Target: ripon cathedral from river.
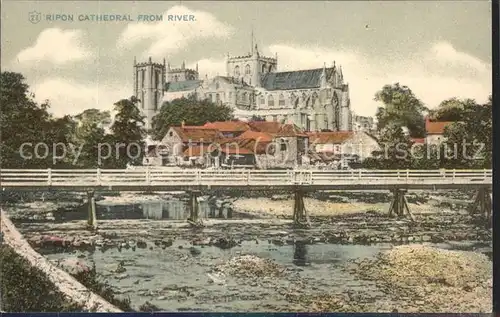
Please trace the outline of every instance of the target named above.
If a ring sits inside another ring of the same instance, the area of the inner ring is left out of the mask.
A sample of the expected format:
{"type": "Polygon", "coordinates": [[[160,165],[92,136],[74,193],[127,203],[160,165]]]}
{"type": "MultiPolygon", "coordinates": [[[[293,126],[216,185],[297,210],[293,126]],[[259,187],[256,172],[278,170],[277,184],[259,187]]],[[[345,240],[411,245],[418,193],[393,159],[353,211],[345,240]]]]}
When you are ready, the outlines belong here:
{"type": "Polygon", "coordinates": [[[329,67],[324,64],[315,69],[280,72],[278,68],[278,57],[263,57],[256,44],[248,55],[240,56],[226,56],[226,65],[225,76],[200,79],[198,65],[193,69],[187,69],[184,62],[180,68],[173,68],[164,59],[162,63],[155,63],[149,58],[148,62],[137,63],[134,58],[134,94],[141,102],[140,106],[146,119],[146,128],[150,130],[152,119],[158,112],[163,102],[183,97],[195,96],[199,99],[208,99],[215,103],[225,104],[233,107],[235,117],[242,120],[249,120],[253,117],[260,117],[268,121],[292,123],[307,131],[329,130],[334,131],[352,131],[352,115],[349,94],[349,86],[344,81],[341,66],[333,64],[329,67]]]}

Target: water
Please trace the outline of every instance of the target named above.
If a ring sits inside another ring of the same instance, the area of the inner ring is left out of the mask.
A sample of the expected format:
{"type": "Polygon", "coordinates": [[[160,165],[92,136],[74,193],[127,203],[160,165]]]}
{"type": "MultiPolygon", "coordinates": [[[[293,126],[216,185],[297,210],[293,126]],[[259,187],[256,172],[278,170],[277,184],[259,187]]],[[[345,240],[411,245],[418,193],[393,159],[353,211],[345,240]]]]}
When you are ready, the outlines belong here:
{"type": "MultiPolygon", "coordinates": [[[[189,212],[186,205],[186,202],[178,199],[171,199],[171,200],[148,202],[138,204],[116,205],[105,205],[97,204],[96,209],[97,219],[103,220],[124,219],[142,219],[165,220],[186,220],[189,216],[189,212]]],[[[211,205],[206,201],[199,202],[199,217],[202,218],[242,219],[247,218],[254,218],[254,216],[235,212],[227,207],[218,209],[211,205]]],[[[88,215],[87,204],[71,211],[61,210],[55,214],[56,221],[59,222],[87,219],[88,215]]]]}
{"type": "Polygon", "coordinates": [[[244,242],[239,246],[225,251],[216,247],[193,247],[202,252],[198,254],[192,252],[193,248],[188,241],[176,240],[172,246],[166,249],[157,248],[149,249],[111,249],[104,252],[97,250],[93,252],[66,254],[46,254],[48,258],[53,260],[76,256],[85,257],[86,261],[95,263],[97,271],[105,276],[109,282],[121,295],[130,297],[133,306],[137,307],[148,301],[167,311],[177,311],[198,309],[208,311],[264,311],[265,305],[280,305],[286,308],[288,304],[279,293],[293,289],[294,279],[300,278],[308,282],[298,290],[304,293],[341,293],[351,290],[378,292],[375,286],[365,281],[359,281],[353,276],[342,269],[350,259],[374,257],[379,251],[390,248],[390,246],[367,246],[320,244],[309,245],[300,243],[278,247],[265,241],[244,242]],[[272,286],[260,286],[228,276],[225,277],[225,285],[212,284],[208,275],[215,264],[227,262],[230,258],[243,254],[250,254],[273,260],[277,263],[294,270],[298,277],[272,281],[272,286]],[[127,271],[122,275],[110,272],[110,268],[116,266],[122,260],[127,271]]]}

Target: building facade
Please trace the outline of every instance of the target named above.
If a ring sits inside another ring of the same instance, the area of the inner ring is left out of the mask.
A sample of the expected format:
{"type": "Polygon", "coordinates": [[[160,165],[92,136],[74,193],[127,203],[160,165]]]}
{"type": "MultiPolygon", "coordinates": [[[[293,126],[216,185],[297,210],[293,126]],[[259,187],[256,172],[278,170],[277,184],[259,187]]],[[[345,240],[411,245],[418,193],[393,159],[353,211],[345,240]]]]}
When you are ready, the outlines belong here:
{"type": "Polygon", "coordinates": [[[344,82],[342,68],[333,62],[331,67],[324,66],[314,69],[282,72],[278,72],[278,58],[262,56],[256,44],[248,55],[240,56],[226,56],[226,76],[219,76],[209,79],[200,80],[197,65],[195,70],[185,68],[185,62],[180,68],[172,69],[170,65],[154,63],[150,60],[146,63],[134,63],[134,94],[141,102],[141,108],[146,117],[146,128],[150,129],[153,116],[158,112],[162,103],[183,97],[194,96],[199,99],[208,99],[213,102],[228,105],[233,108],[236,118],[246,120],[256,116],[269,121],[294,124],[306,131],[352,131],[352,116],[348,84],[344,82]]]}

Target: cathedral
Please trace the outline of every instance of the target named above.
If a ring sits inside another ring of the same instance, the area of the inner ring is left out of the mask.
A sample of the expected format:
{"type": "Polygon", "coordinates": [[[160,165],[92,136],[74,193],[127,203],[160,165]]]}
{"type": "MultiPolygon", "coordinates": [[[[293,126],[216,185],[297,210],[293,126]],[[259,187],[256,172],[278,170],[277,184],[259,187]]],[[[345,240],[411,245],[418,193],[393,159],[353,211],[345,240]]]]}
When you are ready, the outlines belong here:
{"type": "Polygon", "coordinates": [[[134,60],[134,94],[141,102],[140,106],[146,119],[146,128],[150,130],[152,120],[164,102],[193,95],[200,99],[208,99],[215,103],[225,104],[233,107],[236,119],[247,120],[257,117],[263,118],[267,121],[274,121],[295,124],[306,131],[352,131],[352,119],[348,84],[344,83],[341,66],[333,64],[328,68],[325,63],[321,68],[282,72],[278,71],[278,57],[263,57],[256,44],[248,55],[240,56],[226,56],[225,76],[199,79],[198,64],[195,69],[186,69],[184,61],[180,68],[172,68],[169,63],[154,63],[150,57],[148,62],[138,63],[134,60]]]}

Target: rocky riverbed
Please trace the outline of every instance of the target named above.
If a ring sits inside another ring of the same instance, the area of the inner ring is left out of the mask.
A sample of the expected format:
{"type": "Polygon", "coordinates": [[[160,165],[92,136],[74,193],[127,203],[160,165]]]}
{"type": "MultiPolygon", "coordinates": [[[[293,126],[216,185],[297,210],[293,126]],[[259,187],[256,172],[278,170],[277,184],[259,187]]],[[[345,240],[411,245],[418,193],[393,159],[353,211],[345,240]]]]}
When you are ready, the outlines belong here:
{"type": "MultiPolygon", "coordinates": [[[[402,311],[457,311],[436,301],[412,298],[402,287],[396,287],[380,272],[371,274],[371,279],[357,271],[353,265],[369,273],[368,267],[384,267],[400,264],[391,262],[385,266],[381,265],[384,252],[396,252],[396,245],[425,245],[433,250],[458,249],[473,251],[464,255],[464,264],[471,254],[491,254],[491,232],[477,216],[467,214],[466,207],[473,193],[450,191],[442,193],[421,192],[410,194],[408,200],[416,221],[392,218],[386,213],[391,196],[385,193],[347,193],[331,192],[315,193],[304,200],[313,226],[309,229],[296,229],[291,222],[293,201],[287,193],[278,193],[265,199],[239,193],[222,196],[206,195],[201,201],[209,202],[202,213],[203,227],[195,228],[185,222],[186,214],[182,204],[186,197],[182,193],[135,195],[127,193],[98,197],[98,230],[90,231],[86,224],[87,209],[80,194],[66,193],[64,197],[50,196],[32,198],[6,206],[7,212],[32,245],[54,262],[75,258],[95,266],[122,296],[129,297],[136,308],[145,303],[164,310],[255,311],[391,311],[398,307],[402,311]],[[416,299],[420,304],[411,306],[416,299]]],[[[478,290],[476,295],[468,294],[471,303],[457,306],[464,311],[484,311],[487,300],[486,292],[478,290]]],[[[450,303],[454,299],[445,296],[450,303]]]]}

